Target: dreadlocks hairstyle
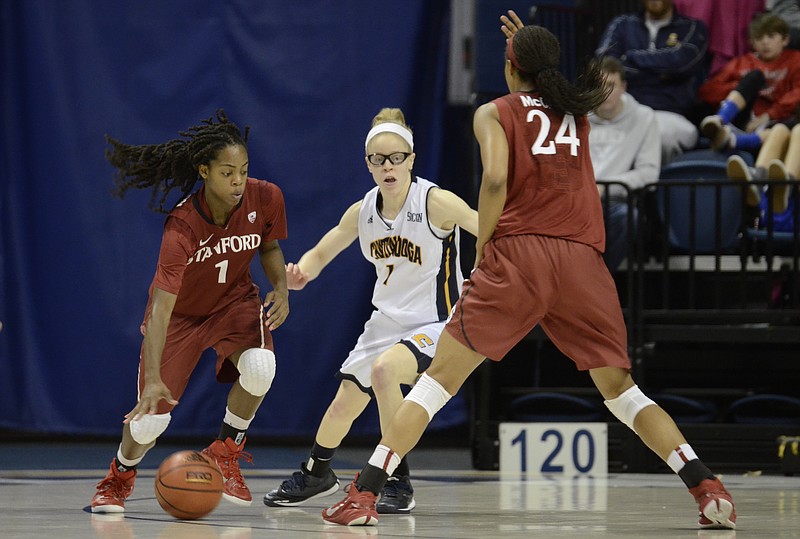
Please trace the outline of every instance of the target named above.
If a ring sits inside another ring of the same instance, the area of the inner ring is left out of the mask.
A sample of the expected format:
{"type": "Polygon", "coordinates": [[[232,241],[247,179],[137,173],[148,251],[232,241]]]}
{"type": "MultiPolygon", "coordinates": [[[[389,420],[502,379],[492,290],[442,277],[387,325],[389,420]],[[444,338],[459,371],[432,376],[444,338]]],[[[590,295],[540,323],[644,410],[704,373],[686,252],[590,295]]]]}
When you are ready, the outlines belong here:
{"type": "Polygon", "coordinates": [[[152,189],[152,195],[148,207],[157,212],[168,213],[164,205],[169,194],[175,187],[181,190],[181,200],[192,191],[198,180],[198,167],[203,164],[208,165],[226,147],[236,145],[247,147],[246,143],[250,127],[245,127],[244,134],[226,116],[224,110],[219,109],[214,117],[204,120],[199,124],[179,133],[180,137],[161,144],[151,145],[126,145],[107,135],[105,139],[111,147],[106,149],[105,157],[116,169],[114,195],[122,199],[128,189],[152,189]]]}
{"type": "Polygon", "coordinates": [[[603,85],[604,80],[602,71],[598,61],[591,59],[574,85],[567,81],[558,68],[560,61],[560,45],[557,38],[545,28],[538,26],[524,26],[508,40],[507,56],[524,81],[533,83],[546,104],[555,110],[563,114],[583,115],[597,108],[606,98],[609,92],[603,85]]]}

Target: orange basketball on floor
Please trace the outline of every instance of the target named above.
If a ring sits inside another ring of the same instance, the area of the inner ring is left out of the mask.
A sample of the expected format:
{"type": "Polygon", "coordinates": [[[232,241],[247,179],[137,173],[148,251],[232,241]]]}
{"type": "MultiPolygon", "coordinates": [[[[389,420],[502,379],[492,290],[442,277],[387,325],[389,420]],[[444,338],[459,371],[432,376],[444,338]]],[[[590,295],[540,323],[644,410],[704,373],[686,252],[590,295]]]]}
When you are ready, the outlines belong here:
{"type": "Polygon", "coordinates": [[[168,513],[176,518],[189,520],[200,518],[212,512],[218,505],[222,496],[223,486],[222,474],[214,461],[199,452],[186,450],[174,453],[165,459],[158,468],[155,479],[155,493],[160,506],[168,513]]]}

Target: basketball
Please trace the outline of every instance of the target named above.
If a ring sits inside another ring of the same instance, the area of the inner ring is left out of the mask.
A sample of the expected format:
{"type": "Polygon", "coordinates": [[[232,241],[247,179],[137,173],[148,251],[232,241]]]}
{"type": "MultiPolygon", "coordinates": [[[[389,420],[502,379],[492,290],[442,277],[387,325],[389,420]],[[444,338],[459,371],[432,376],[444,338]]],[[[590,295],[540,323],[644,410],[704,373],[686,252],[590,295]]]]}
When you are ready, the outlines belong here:
{"type": "Polygon", "coordinates": [[[223,486],[222,474],[214,461],[197,451],[183,450],[172,454],[161,463],[155,476],[155,493],[159,504],[167,513],[177,518],[189,520],[200,518],[212,512],[218,505],[222,496],[223,486]]]}

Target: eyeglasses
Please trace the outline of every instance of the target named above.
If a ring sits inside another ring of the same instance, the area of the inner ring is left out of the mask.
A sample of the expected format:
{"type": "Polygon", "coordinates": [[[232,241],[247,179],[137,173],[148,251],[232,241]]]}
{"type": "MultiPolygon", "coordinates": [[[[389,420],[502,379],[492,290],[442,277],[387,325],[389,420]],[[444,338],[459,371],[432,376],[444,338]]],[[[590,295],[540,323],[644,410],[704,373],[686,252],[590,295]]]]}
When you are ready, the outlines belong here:
{"type": "Polygon", "coordinates": [[[373,165],[380,166],[388,159],[392,165],[398,165],[404,162],[411,154],[410,152],[395,152],[388,155],[378,153],[374,153],[367,156],[368,161],[373,165]]]}

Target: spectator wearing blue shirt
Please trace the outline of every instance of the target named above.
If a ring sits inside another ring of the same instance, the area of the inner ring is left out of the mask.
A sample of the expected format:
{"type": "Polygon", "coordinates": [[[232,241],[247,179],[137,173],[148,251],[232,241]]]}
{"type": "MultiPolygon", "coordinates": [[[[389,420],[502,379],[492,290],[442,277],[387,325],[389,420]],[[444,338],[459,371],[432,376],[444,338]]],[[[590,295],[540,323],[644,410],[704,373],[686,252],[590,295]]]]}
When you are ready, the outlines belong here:
{"type": "Polygon", "coordinates": [[[680,15],[675,9],[672,0],[643,0],[644,9],[641,13],[621,15],[611,21],[604,32],[596,52],[598,56],[614,56],[623,63],[628,84],[627,90],[638,102],[655,110],[662,143],[662,165],[667,163],[675,156],[696,146],[699,131],[689,117],[697,101],[696,90],[706,71],[706,54],[708,45],[707,30],[702,21],[680,15]]]}

